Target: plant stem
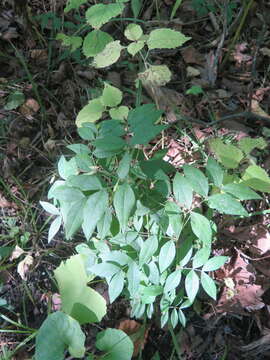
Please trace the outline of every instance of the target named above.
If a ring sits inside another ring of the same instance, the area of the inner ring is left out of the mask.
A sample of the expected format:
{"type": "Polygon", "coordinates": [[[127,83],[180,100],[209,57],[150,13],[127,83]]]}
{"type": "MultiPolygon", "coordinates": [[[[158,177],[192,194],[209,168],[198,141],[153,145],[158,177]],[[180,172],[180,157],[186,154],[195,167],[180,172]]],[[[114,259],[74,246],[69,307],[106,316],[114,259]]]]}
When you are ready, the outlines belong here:
{"type": "Polygon", "coordinates": [[[169,320],[168,325],[168,327],[172,338],[175,349],[179,360],[182,360],[181,350],[175,335],[171,322],[169,320]]]}

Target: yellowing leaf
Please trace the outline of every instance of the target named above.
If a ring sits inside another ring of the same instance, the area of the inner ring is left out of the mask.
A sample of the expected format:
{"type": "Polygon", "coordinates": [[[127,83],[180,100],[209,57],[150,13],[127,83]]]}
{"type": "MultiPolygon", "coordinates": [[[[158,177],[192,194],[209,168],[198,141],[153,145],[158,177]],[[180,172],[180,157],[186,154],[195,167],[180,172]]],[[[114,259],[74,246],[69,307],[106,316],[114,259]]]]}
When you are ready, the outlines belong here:
{"type": "Polygon", "coordinates": [[[82,108],[78,114],[76,119],[76,123],[77,127],[81,127],[83,123],[92,122],[94,122],[101,118],[102,114],[102,113],[105,109],[104,106],[99,98],[91,100],[90,100],[88,104],[82,108]]]}
{"type": "Polygon", "coordinates": [[[135,41],[140,39],[140,38],[143,34],[142,28],[139,25],[135,24],[129,24],[125,30],[124,34],[128,40],[135,41]]]}
{"type": "Polygon", "coordinates": [[[133,56],[139,52],[144,46],[145,45],[145,41],[136,41],[138,42],[134,42],[128,45],[127,49],[128,53],[129,53],[133,56]]]}
{"type": "Polygon", "coordinates": [[[114,17],[115,17],[121,14],[124,8],[124,4],[118,3],[114,3],[116,4],[97,4],[92,6],[87,10],[86,15],[86,19],[89,24],[94,28],[98,29],[103,25],[105,24],[114,17]]]}
{"type": "Polygon", "coordinates": [[[143,82],[144,85],[148,85],[156,87],[160,87],[166,85],[171,79],[171,72],[167,66],[165,65],[152,65],[146,70],[138,74],[139,79],[143,82]]]}
{"type": "Polygon", "coordinates": [[[77,36],[68,36],[64,34],[60,33],[56,36],[56,40],[61,40],[63,45],[66,46],[70,46],[71,48],[71,52],[75,51],[75,50],[81,46],[82,42],[82,38],[77,36]]]}
{"type": "Polygon", "coordinates": [[[110,109],[109,112],[110,115],[112,119],[116,119],[121,120],[127,119],[129,111],[129,108],[126,106],[121,106],[119,107],[110,109]]]}
{"type": "Polygon", "coordinates": [[[151,31],[150,35],[147,41],[147,44],[150,50],[153,49],[161,49],[163,48],[168,49],[175,48],[182,45],[186,42],[191,39],[191,37],[187,37],[183,34],[180,32],[171,29],[167,29],[163,28],[162,29],[158,29],[151,31]]]}
{"type": "Polygon", "coordinates": [[[109,84],[105,83],[104,89],[102,95],[101,100],[104,105],[105,106],[114,107],[120,104],[122,100],[122,92],[117,88],[109,84]]]}
{"type": "Polygon", "coordinates": [[[87,34],[88,35],[84,38],[83,47],[82,49],[84,54],[87,57],[91,57],[95,56],[99,53],[104,50],[105,46],[109,43],[113,41],[113,38],[107,33],[100,30],[94,30],[87,34]]]}
{"type": "Polygon", "coordinates": [[[102,52],[98,54],[94,57],[93,66],[97,68],[103,68],[111,65],[116,62],[119,58],[121,54],[121,50],[124,48],[121,45],[119,40],[108,43],[102,52]]]}

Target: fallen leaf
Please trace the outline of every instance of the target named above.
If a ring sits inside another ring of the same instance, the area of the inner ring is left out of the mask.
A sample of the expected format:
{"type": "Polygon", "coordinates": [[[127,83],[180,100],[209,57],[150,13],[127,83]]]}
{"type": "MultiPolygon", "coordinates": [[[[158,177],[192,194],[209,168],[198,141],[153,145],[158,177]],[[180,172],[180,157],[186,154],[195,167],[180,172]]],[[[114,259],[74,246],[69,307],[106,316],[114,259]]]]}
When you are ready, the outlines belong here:
{"type": "Polygon", "coordinates": [[[181,54],[186,64],[192,64],[203,65],[205,61],[203,55],[196,50],[193,46],[189,46],[181,51],[181,54]]]}
{"type": "Polygon", "coordinates": [[[189,66],[186,69],[187,73],[187,77],[191,78],[194,77],[200,76],[200,71],[197,69],[193,67],[189,66]]]}
{"type": "Polygon", "coordinates": [[[119,329],[123,331],[128,335],[130,336],[134,344],[134,350],[133,355],[134,357],[138,355],[140,351],[144,348],[147,338],[150,327],[143,329],[143,326],[139,323],[136,321],[127,319],[122,321],[121,321],[118,327],[118,329],[119,329]]]}
{"type": "Polygon", "coordinates": [[[16,245],[11,255],[10,260],[11,261],[12,261],[20,257],[24,252],[23,248],[22,250],[18,245],[16,245]]]}
{"type": "Polygon", "coordinates": [[[37,112],[39,111],[40,107],[40,106],[36,100],[32,98],[29,98],[20,108],[20,113],[26,117],[31,116],[32,116],[37,112]]]}
{"type": "Polygon", "coordinates": [[[26,255],[26,257],[21,261],[19,263],[17,267],[17,270],[19,274],[23,280],[26,280],[26,275],[28,272],[30,267],[33,263],[33,257],[30,255],[26,255]]]}

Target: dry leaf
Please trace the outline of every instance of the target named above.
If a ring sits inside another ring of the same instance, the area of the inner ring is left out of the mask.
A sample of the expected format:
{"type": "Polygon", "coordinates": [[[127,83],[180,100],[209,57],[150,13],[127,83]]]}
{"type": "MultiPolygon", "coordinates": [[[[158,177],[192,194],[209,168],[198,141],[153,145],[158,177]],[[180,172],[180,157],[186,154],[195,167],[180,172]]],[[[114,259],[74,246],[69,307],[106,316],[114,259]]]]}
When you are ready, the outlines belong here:
{"type": "Polygon", "coordinates": [[[37,112],[39,111],[40,107],[38,103],[35,99],[31,98],[32,99],[28,99],[20,108],[20,113],[25,116],[32,116],[37,112]]]}
{"type": "Polygon", "coordinates": [[[17,267],[17,270],[19,274],[23,280],[26,280],[26,275],[29,270],[30,267],[33,263],[33,257],[30,255],[26,255],[26,257],[21,261],[19,263],[17,267]]]}
{"type": "Polygon", "coordinates": [[[12,261],[20,257],[24,252],[23,248],[22,250],[18,245],[16,245],[11,255],[10,260],[11,261],[12,261]]]}
{"type": "Polygon", "coordinates": [[[148,333],[150,328],[144,329],[143,329],[141,324],[136,321],[127,319],[122,321],[121,321],[118,327],[118,329],[122,330],[123,331],[128,335],[130,336],[134,344],[134,350],[133,355],[134,357],[138,355],[141,349],[143,349],[147,339],[148,333]]]}

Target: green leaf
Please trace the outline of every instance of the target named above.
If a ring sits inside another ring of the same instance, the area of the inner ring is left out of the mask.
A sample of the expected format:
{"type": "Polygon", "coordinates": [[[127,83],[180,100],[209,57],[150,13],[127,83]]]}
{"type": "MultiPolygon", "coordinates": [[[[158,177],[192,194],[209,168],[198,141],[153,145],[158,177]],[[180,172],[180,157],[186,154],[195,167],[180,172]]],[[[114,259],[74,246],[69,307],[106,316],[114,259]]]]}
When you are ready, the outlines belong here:
{"type": "Polygon", "coordinates": [[[204,174],[198,169],[192,166],[188,165],[184,165],[183,168],[185,176],[187,180],[190,184],[194,191],[201,195],[202,196],[207,197],[209,189],[208,180],[204,174]]]}
{"type": "Polygon", "coordinates": [[[168,293],[170,291],[175,289],[180,284],[181,278],[181,270],[179,269],[180,270],[176,270],[169,275],[166,280],[164,288],[164,293],[168,293]]]}
{"type": "Polygon", "coordinates": [[[163,328],[165,326],[169,319],[169,312],[167,311],[163,313],[162,312],[161,319],[161,328],[163,328]]]}
{"type": "Polygon", "coordinates": [[[67,240],[71,239],[72,237],[78,230],[81,226],[83,222],[83,213],[86,202],[86,198],[77,201],[72,204],[68,210],[66,218],[64,219],[64,223],[65,233],[67,240]]]}
{"type": "Polygon", "coordinates": [[[183,221],[180,208],[179,208],[177,204],[171,201],[167,201],[165,205],[165,211],[168,216],[169,220],[169,226],[166,232],[170,234],[169,236],[174,236],[177,238],[179,237],[181,232],[183,228],[183,221]]]}
{"type": "Polygon", "coordinates": [[[83,123],[89,123],[94,122],[101,118],[102,114],[105,109],[103,104],[102,103],[100,97],[96,99],[90,100],[88,104],[81,109],[76,118],[76,123],[77,127],[81,127],[83,123]]]}
{"type": "Polygon", "coordinates": [[[150,50],[155,49],[159,49],[163,48],[168,49],[177,48],[175,47],[181,46],[186,42],[191,39],[191,37],[187,37],[180,32],[171,29],[167,29],[163,28],[161,29],[156,29],[151,31],[148,40],[147,39],[147,44],[150,50]]]}
{"type": "Polygon", "coordinates": [[[79,188],[82,191],[91,191],[100,190],[102,189],[102,185],[98,177],[94,175],[90,175],[80,174],[82,175],[78,175],[70,176],[66,182],[67,185],[79,188]]]}
{"type": "MultiPolygon", "coordinates": [[[[94,57],[93,66],[97,68],[103,68],[111,65],[115,63],[119,58],[121,54],[121,51],[123,48],[120,43],[120,41],[116,40],[118,41],[113,41],[107,44],[103,50],[103,51],[98,54],[94,57]]],[[[113,5],[115,4],[110,4],[113,5]]]]}
{"type": "Polygon", "coordinates": [[[74,318],[81,324],[96,322],[100,322],[106,313],[106,300],[98,293],[87,286],[88,280],[82,255],[78,254],[73,256],[65,262],[61,262],[60,266],[54,271],[55,277],[58,284],[61,297],[62,307],[63,311],[74,318]]]}
{"type": "Polygon", "coordinates": [[[110,115],[112,119],[116,119],[123,120],[127,119],[129,111],[129,108],[126,106],[118,106],[120,107],[110,109],[109,112],[110,115]]]}
{"type": "Polygon", "coordinates": [[[122,233],[123,232],[124,232],[128,223],[128,221],[134,206],[135,206],[135,196],[133,191],[129,184],[125,183],[123,184],[118,186],[116,191],[114,195],[113,202],[116,213],[117,218],[119,221],[122,233]]]}
{"type": "Polygon", "coordinates": [[[58,311],[49,315],[38,330],[36,338],[35,359],[38,360],[64,360],[64,354],[67,347],[71,356],[77,358],[83,358],[85,351],[84,343],[85,341],[85,336],[76,320],[62,312],[58,311]]]}
{"type": "Polygon", "coordinates": [[[222,190],[231,194],[240,200],[244,200],[261,199],[261,196],[260,196],[255,192],[252,190],[247,186],[241,183],[240,184],[234,183],[230,183],[232,184],[227,184],[224,186],[223,186],[222,190]]]}
{"type": "Polygon", "coordinates": [[[100,4],[92,5],[86,12],[85,16],[87,21],[93,28],[98,29],[103,25],[110,21],[113,18],[121,14],[124,9],[125,5],[120,3],[116,3],[114,4],[100,4]]]}
{"type": "Polygon", "coordinates": [[[119,178],[120,179],[122,180],[126,178],[129,172],[132,159],[132,156],[127,152],[126,151],[120,162],[117,170],[117,174],[119,178]]]}
{"type": "Polygon", "coordinates": [[[176,309],[174,308],[171,313],[170,320],[173,328],[175,328],[178,323],[178,313],[176,309]]]}
{"type": "Polygon", "coordinates": [[[202,241],[204,246],[208,246],[209,247],[211,246],[212,238],[212,231],[210,221],[204,216],[198,213],[192,211],[191,216],[191,227],[193,232],[198,238],[198,239],[202,241]]]}
{"type": "Polygon", "coordinates": [[[158,176],[161,174],[161,170],[163,171],[163,175],[167,173],[167,174],[171,173],[175,171],[175,168],[169,163],[161,159],[150,159],[148,160],[143,160],[139,162],[139,164],[142,170],[147,176],[148,178],[158,180],[165,180],[166,176],[165,177],[158,176]]]}
{"type": "Polygon", "coordinates": [[[134,347],[133,343],[127,334],[120,330],[107,328],[106,330],[99,332],[97,336],[96,347],[101,351],[105,352],[105,355],[101,356],[103,360],[130,360],[134,351],[134,347]]]}
{"type": "Polygon", "coordinates": [[[196,296],[198,292],[199,288],[199,278],[195,271],[193,270],[191,270],[187,275],[185,281],[185,287],[188,298],[191,303],[193,303],[196,296]]]}
{"type": "Polygon", "coordinates": [[[173,241],[169,241],[165,243],[161,248],[159,256],[159,268],[161,273],[167,269],[171,264],[174,261],[176,253],[175,243],[173,241]]]}
{"type": "Polygon", "coordinates": [[[60,177],[66,180],[69,176],[78,174],[78,168],[76,162],[77,161],[73,158],[68,161],[67,161],[63,155],[62,155],[59,160],[58,163],[58,170],[60,177]]]}
{"type": "Polygon", "coordinates": [[[148,86],[156,87],[165,86],[171,80],[172,74],[168,67],[165,65],[150,65],[145,71],[138,74],[138,77],[142,82],[144,86],[148,86]]]}
{"type": "Polygon", "coordinates": [[[102,240],[108,235],[110,231],[110,227],[112,222],[112,216],[111,211],[108,207],[99,221],[98,220],[97,227],[98,232],[96,236],[102,240]]]}
{"type": "Polygon", "coordinates": [[[93,145],[100,149],[104,151],[116,151],[121,150],[125,145],[126,147],[126,142],[121,138],[120,137],[111,135],[110,137],[109,135],[101,138],[99,138],[93,142],[93,145]]]}
{"type": "Polygon", "coordinates": [[[197,252],[193,258],[192,265],[193,269],[198,268],[205,264],[209,258],[211,252],[211,248],[209,247],[204,247],[197,251],[197,252]]]}
{"type": "Polygon", "coordinates": [[[87,145],[83,144],[71,144],[66,147],[75,153],[78,154],[90,154],[91,150],[90,149],[87,145]]]}
{"type": "Polygon", "coordinates": [[[82,45],[82,38],[78,36],[68,36],[62,33],[58,33],[56,37],[56,40],[61,40],[63,45],[65,46],[69,46],[71,47],[70,51],[73,52],[77,49],[82,45]]]}
{"type": "Polygon", "coordinates": [[[221,186],[223,182],[224,171],[223,170],[214,158],[210,157],[209,156],[207,163],[206,169],[210,176],[213,182],[217,187],[221,187],[221,186]]]}
{"type": "Polygon", "coordinates": [[[147,296],[151,296],[155,297],[162,294],[163,292],[163,287],[159,285],[149,285],[151,286],[144,287],[143,290],[143,295],[147,296]]]}
{"type": "Polygon", "coordinates": [[[67,12],[68,12],[73,9],[79,9],[80,6],[87,2],[87,0],[68,0],[65,8],[64,9],[65,14],[67,12]]]}
{"type": "Polygon", "coordinates": [[[53,221],[50,226],[48,233],[48,243],[50,243],[50,242],[54,237],[59,230],[61,226],[62,222],[61,216],[57,216],[53,221]]]}
{"type": "Polygon", "coordinates": [[[130,131],[134,134],[130,142],[131,145],[141,144],[142,145],[148,145],[149,141],[156,137],[159,133],[168,126],[162,125],[154,125],[156,121],[161,117],[162,111],[156,109],[156,106],[153,104],[147,104],[138,107],[130,111],[128,117],[128,123],[130,127],[130,131]]]}
{"type": "Polygon", "coordinates": [[[68,187],[64,185],[61,185],[53,189],[53,191],[51,191],[51,196],[59,200],[67,202],[71,202],[78,201],[84,198],[84,196],[82,192],[80,190],[73,188],[68,187]]]}
{"type": "Polygon", "coordinates": [[[216,300],[217,292],[216,285],[212,278],[210,276],[203,272],[201,272],[201,284],[204,290],[209,296],[215,300],[216,300]]]}
{"type": "Polygon", "coordinates": [[[247,212],[241,204],[241,203],[231,196],[227,194],[217,194],[209,197],[208,200],[209,207],[218,211],[221,213],[233,215],[248,216],[247,212]]]}
{"type": "Polygon", "coordinates": [[[111,136],[120,137],[124,135],[125,135],[125,131],[123,125],[120,120],[110,119],[112,120],[106,120],[101,122],[100,125],[99,133],[99,137],[107,137],[107,140],[109,140],[108,136],[111,136]]]}
{"type": "Polygon", "coordinates": [[[82,47],[83,54],[87,57],[94,57],[105,49],[106,45],[114,40],[107,32],[104,32],[100,30],[94,30],[89,33],[88,33],[84,39],[83,44],[83,49],[82,47]]]}
{"type": "Polygon", "coordinates": [[[142,6],[142,0],[131,0],[131,7],[133,14],[134,18],[137,18],[141,10],[142,6]]]}
{"type": "Polygon", "coordinates": [[[137,41],[132,43],[127,46],[127,50],[130,55],[134,56],[144,47],[145,43],[145,41],[141,40],[142,41],[137,41]]]}
{"type": "Polygon", "coordinates": [[[255,148],[262,149],[266,148],[267,144],[265,140],[261,137],[259,138],[255,138],[245,137],[241,139],[240,139],[238,143],[239,148],[247,155],[251,153],[255,148]]]}
{"type": "Polygon", "coordinates": [[[89,196],[83,211],[83,222],[82,226],[86,239],[89,240],[91,236],[95,229],[98,222],[102,217],[106,210],[108,206],[108,194],[105,190],[101,190],[89,196]]]}
{"type": "Polygon", "coordinates": [[[249,186],[255,190],[259,191],[264,192],[270,193],[270,178],[267,173],[264,169],[256,165],[250,165],[245,171],[242,177],[243,181],[243,184],[249,186]]]}
{"type": "Polygon", "coordinates": [[[124,285],[124,274],[121,270],[114,275],[108,285],[109,285],[109,289],[108,291],[109,293],[110,303],[113,303],[116,299],[121,293],[123,289],[124,285]]]}
{"type": "Polygon", "coordinates": [[[128,268],[127,274],[128,286],[128,290],[130,294],[130,298],[135,298],[138,294],[140,283],[141,277],[141,273],[138,266],[135,262],[131,262],[128,268]]]}
{"type": "Polygon", "coordinates": [[[148,277],[151,283],[158,285],[159,283],[160,278],[160,274],[157,266],[155,262],[153,261],[148,264],[147,265],[149,269],[150,272],[148,277]]]}
{"type": "Polygon", "coordinates": [[[95,124],[87,122],[83,122],[81,128],[80,126],[77,130],[80,137],[85,140],[90,140],[90,141],[94,140],[95,136],[97,132],[97,129],[95,124]]]}
{"type": "Polygon", "coordinates": [[[174,178],[173,181],[173,192],[176,200],[180,205],[185,207],[188,209],[190,208],[192,203],[193,195],[192,189],[188,181],[184,176],[179,174],[180,173],[176,173],[174,178]]]}
{"type": "Polygon", "coordinates": [[[225,263],[228,259],[228,257],[226,256],[217,256],[210,258],[203,267],[202,270],[203,271],[214,271],[218,269],[225,264],[225,263]]]}
{"type": "Polygon", "coordinates": [[[104,106],[113,107],[114,107],[120,104],[122,100],[122,91],[121,91],[117,88],[107,83],[105,83],[103,92],[101,97],[102,103],[103,101],[104,106]]]}
{"type": "Polygon", "coordinates": [[[8,96],[7,102],[4,107],[4,109],[10,111],[8,110],[13,110],[20,106],[21,105],[25,102],[25,97],[23,93],[19,91],[16,91],[12,93],[8,96]]]}
{"type": "Polygon", "coordinates": [[[158,248],[158,240],[157,236],[153,235],[154,236],[150,236],[147,240],[143,242],[139,255],[139,266],[141,267],[145,264],[147,264],[149,260],[150,260],[157,250],[158,248]]]}
{"type": "Polygon", "coordinates": [[[201,86],[197,85],[194,85],[186,91],[186,94],[189,95],[196,95],[203,94],[204,92],[201,86]]]}
{"type": "Polygon", "coordinates": [[[184,328],[186,325],[186,318],[182,310],[180,309],[179,308],[178,314],[180,323],[181,323],[184,328]]]}
{"type": "Polygon", "coordinates": [[[40,203],[44,210],[52,215],[59,215],[60,213],[58,209],[52,204],[48,202],[40,201],[40,203]]]}
{"type": "Polygon", "coordinates": [[[90,272],[102,278],[107,277],[111,277],[120,271],[120,268],[117,266],[113,264],[106,262],[101,262],[103,263],[96,264],[92,266],[89,268],[89,272],[90,272]]]}
{"type": "Polygon", "coordinates": [[[143,31],[140,25],[132,23],[127,26],[124,32],[125,37],[129,40],[134,41],[135,41],[139,40],[142,35],[143,35],[143,31]]]}
{"type": "Polygon", "coordinates": [[[241,150],[240,150],[235,146],[231,144],[223,144],[223,142],[218,138],[209,141],[210,147],[212,152],[213,151],[214,152],[218,159],[226,168],[230,169],[234,169],[238,167],[240,163],[244,156],[241,150]]]}

